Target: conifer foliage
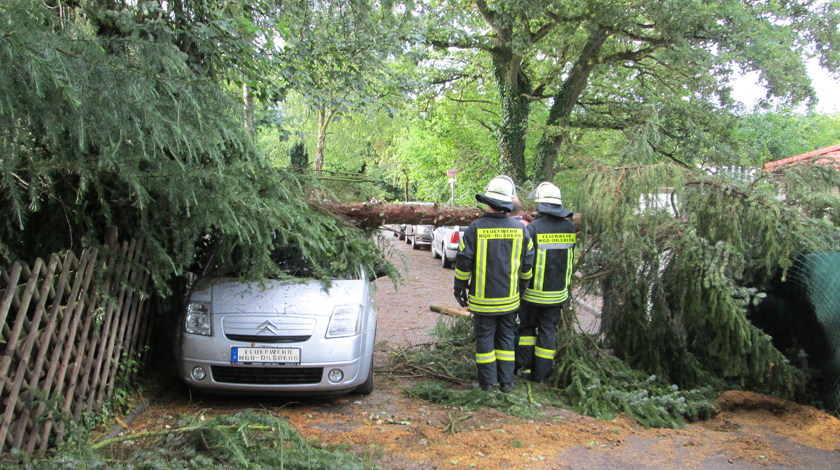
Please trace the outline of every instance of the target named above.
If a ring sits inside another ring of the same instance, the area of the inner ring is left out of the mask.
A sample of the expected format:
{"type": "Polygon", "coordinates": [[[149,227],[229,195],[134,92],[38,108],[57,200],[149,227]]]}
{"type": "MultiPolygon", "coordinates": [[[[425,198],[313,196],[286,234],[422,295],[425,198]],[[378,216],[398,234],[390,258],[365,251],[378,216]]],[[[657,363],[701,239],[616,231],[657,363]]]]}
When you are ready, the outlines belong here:
{"type": "Polygon", "coordinates": [[[751,323],[766,286],[775,278],[783,278],[798,254],[835,250],[840,246],[840,220],[836,215],[840,200],[826,195],[840,184],[837,171],[830,167],[804,166],[790,170],[784,175],[761,175],[753,181],[743,181],[673,165],[660,165],[601,169],[590,174],[575,205],[583,215],[584,240],[589,240],[583,252],[584,280],[599,284],[604,300],[602,323],[606,346],[625,363],[683,389],[695,389],[710,385],[743,388],[790,398],[802,398],[807,380],[807,371],[796,367],[772,342],[772,338],[751,323]]]}
{"type": "Polygon", "coordinates": [[[367,235],[325,213],[312,213],[305,202],[308,195],[295,176],[274,170],[258,154],[243,122],[243,107],[237,86],[265,74],[274,60],[263,49],[271,35],[261,35],[260,25],[276,26],[271,15],[280,10],[260,1],[253,4],[194,1],[171,2],[46,2],[31,0],[8,0],[0,9],[0,263],[33,259],[44,254],[98,243],[107,225],[117,225],[122,237],[144,237],[159,291],[166,291],[165,277],[180,273],[196,261],[196,241],[208,236],[214,243],[214,265],[229,264],[240,273],[282,275],[270,256],[273,245],[291,247],[295,257],[311,262],[309,275],[326,279],[337,272],[357,271],[360,264],[372,271],[380,256],[367,235]]]}

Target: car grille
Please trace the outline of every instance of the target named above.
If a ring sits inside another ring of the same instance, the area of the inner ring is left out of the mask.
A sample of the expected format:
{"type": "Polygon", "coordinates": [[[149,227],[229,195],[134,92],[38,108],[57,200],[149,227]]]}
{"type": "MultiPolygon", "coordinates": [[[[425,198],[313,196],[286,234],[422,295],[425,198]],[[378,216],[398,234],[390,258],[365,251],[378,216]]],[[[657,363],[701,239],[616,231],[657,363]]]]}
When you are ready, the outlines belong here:
{"type": "Polygon", "coordinates": [[[289,368],[252,367],[240,366],[211,366],[211,372],[213,380],[220,383],[264,385],[279,385],[312,384],[320,383],[323,375],[323,367],[289,368]]]}
{"type": "Polygon", "coordinates": [[[226,334],[225,337],[230,340],[244,342],[269,344],[303,342],[307,341],[312,336],[275,336],[269,337],[262,335],[246,335],[226,334]]]}
{"type": "Polygon", "coordinates": [[[237,314],[224,316],[222,320],[224,336],[229,340],[252,343],[269,344],[301,342],[305,342],[313,335],[317,321],[313,318],[278,315],[259,315],[237,314]]]}

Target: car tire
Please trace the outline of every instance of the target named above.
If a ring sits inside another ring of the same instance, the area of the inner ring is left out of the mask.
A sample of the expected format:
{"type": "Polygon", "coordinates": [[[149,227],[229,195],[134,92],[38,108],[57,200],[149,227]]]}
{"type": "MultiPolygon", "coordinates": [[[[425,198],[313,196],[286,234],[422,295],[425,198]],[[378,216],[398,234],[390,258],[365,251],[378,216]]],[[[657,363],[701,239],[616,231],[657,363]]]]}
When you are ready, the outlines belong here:
{"type": "Polygon", "coordinates": [[[405,240],[406,244],[411,244],[413,239],[413,236],[406,234],[405,240]]]}
{"type": "Polygon", "coordinates": [[[371,354],[370,366],[368,376],[365,382],[357,387],[353,392],[360,395],[368,395],[373,392],[374,386],[374,371],[373,354],[371,354]]]}
{"type": "Polygon", "coordinates": [[[434,247],[434,242],[431,246],[430,244],[430,249],[433,259],[439,259],[440,257],[434,247]]]}
{"type": "Polygon", "coordinates": [[[451,269],[453,265],[453,261],[449,259],[446,255],[445,251],[444,251],[441,257],[442,261],[441,263],[443,268],[446,269],[451,269]]]}
{"type": "Polygon", "coordinates": [[[413,250],[419,250],[420,248],[416,241],[416,236],[414,237],[412,237],[411,245],[413,250]]]}
{"type": "Polygon", "coordinates": [[[398,233],[398,240],[403,240],[405,239],[405,235],[402,231],[401,233],[398,233]]]}

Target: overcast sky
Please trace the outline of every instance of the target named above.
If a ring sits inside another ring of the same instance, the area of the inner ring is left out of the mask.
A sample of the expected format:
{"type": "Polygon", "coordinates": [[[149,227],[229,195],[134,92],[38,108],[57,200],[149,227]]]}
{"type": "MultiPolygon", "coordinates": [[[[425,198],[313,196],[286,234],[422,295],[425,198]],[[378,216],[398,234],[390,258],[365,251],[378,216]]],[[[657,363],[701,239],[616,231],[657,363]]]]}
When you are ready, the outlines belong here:
{"type": "MultiPolygon", "coordinates": [[[[809,74],[812,80],[812,85],[816,91],[819,99],[817,107],[817,112],[829,114],[840,113],[840,80],[833,79],[827,72],[818,65],[817,61],[813,58],[807,65],[809,74]]],[[[765,92],[764,88],[755,85],[759,73],[755,72],[743,76],[734,82],[733,96],[743,102],[749,109],[760,98],[764,96],[765,92]]]]}

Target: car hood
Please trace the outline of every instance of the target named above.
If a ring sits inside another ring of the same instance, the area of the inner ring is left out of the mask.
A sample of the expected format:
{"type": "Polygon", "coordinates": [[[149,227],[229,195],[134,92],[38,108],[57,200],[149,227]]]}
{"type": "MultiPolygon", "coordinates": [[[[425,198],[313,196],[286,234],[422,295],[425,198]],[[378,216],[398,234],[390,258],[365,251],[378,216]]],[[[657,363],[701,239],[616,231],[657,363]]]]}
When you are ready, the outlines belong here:
{"type": "Polygon", "coordinates": [[[261,282],[243,283],[232,280],[217,279],[200,284],[190,297],[191,301],[200,301],[211,302],[213,314],[258,314],[265,313],[322,316],[330,316],[335,305],[364,304],[365,280],[339,280],[333,281],[328,293],[320,281],[310,281],[302,283],[269,280],[261,282]]]}

